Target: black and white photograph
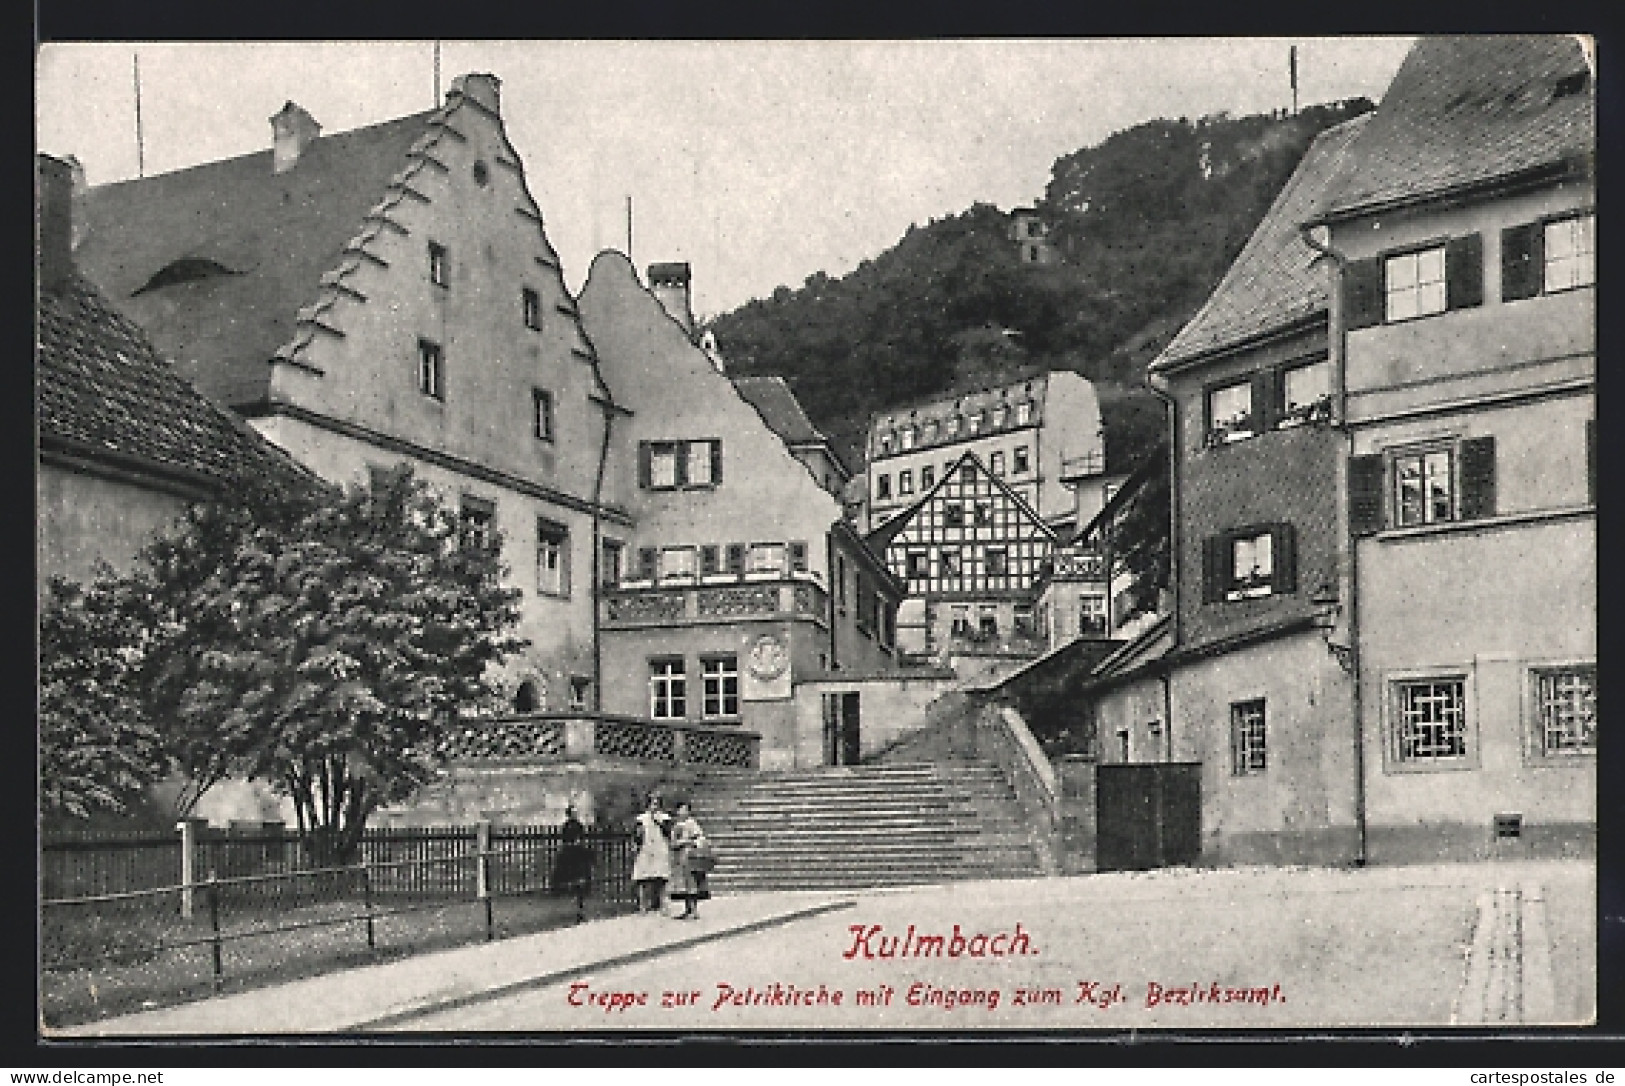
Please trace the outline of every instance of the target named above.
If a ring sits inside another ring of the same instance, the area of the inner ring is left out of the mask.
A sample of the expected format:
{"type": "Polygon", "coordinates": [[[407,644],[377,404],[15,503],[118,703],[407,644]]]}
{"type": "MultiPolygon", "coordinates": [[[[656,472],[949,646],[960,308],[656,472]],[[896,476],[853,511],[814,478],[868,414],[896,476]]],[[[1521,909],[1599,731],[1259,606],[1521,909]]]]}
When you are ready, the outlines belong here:
{"type": "Polygon", "coordinates": [[[50,1042],[659,1035],[1072,1035],[1582,1029],[1597,1022],[1596,43],[1586,34],[1383,37],[45,42],[35,51],[39,1039],[50,1042]]]}

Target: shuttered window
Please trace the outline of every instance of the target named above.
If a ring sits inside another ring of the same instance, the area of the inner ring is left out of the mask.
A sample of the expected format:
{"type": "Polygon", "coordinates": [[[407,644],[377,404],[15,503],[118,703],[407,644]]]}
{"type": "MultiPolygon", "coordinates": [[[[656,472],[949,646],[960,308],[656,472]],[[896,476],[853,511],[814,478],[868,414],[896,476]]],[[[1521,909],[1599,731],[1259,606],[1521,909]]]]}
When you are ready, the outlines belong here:
{"type": "Polygon", "coordinates": [[[1297,587],[1296,534],[1292,523],[1279,523],[1240,529],[1207,538],[1203,546],[1203,599],[1206,604],[1294,593],[1297,587]]]}
{"type": "Polygon", "coordinates": [[[1595,505],[1597,499],[1597,475],[1595,445],[1595,419],[1587,419],[1585,423],[1585,442],[1588,500],[1595,505]]]}
{"type": "Polygon", "coordinates": [[[1349,262],[1345,269],[1343,280],[1344,319],[1348,329],[1355,330],[1380,324],[1383,319],[1383,266],[1379,257],[1349,262]]]}
{"type": "Polygon", "coordinates": [[[1494,436],[1486,436],[1450,443],[1351,458],[1349,476],[1350,533],[1357,537],[1371,535],[1389,526],[1403,528],[1494,517],[1497,507],[1496,457],[1494,436]]]}
{"type": "Polygon", "coordinates": [[[1446,244],[1446,279],[1447,309],[1452,310],[1481,306],[1483,299],[1483,259],[1481,234],[1474,234],[1452,239],[1446,244]]]}
{"type": "Polygon", "coordinates": [[[1386,472],[1385,458],[1380,454],[1354,456],[1349,461],[1348,484],[1348,505],[1351,536],[1360,537],[1373,535],[1384,527],[1384,484],[1386,472]]]}
{"type": "Polygon", "coordinates": [[[640,488],[657,490],[713,488],[722,485],[722,450],[719,438],[698,441],[640,442],[638,452],[638,475],[640,488]]]}

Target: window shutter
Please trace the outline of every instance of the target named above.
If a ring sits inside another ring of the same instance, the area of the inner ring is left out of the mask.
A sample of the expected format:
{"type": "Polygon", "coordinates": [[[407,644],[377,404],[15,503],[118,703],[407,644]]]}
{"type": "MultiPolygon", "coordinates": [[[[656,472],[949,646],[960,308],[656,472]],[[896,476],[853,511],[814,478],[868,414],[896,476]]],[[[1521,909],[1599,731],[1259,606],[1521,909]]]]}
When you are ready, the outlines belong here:
{"type": "Polygon", "coordinates": [[[727,572],[735,574],[743,573],[745,564],[745,545],[737,543],[732,543],[727,546],[726,556],[727,572]]]}
{"type": "Polygon", "coordinates": [[[1252,424],[1254,433],[1264,433],[1273,428],[1278,413],[1274,401],[1274,393],[1276,385],[1275,371],[1268,370],[1254,374],[1251,380],[1252,424]]]}
{"type": "Polygon", "coordinates": [[[1344,271],[1344,310],[1346,327],[1351,330],[1365,328],[1382,323],[1384,302],[1383,264],[1379,257],[1349,262],[1344,271]]]}
{"type": "Polygon", "coordinates": [[[1222,536],[1212,536],[1203,540],[1203,603],[1211,603],[1221,601],[1224,595],[1221,579],[1221,570],[1226,564],[1223,560],[1223,551],[1227,540],[1222,536]]]}
{"type": "Polygon", "coordinates": [[[690,443],[679,442],[672,446],[674,453],[674,485],[680,489],[688,485],[688,459],[690,443]]]}
{"type": "Polygon", "coordinates": [[[723,478],[722,440],[718,439],[710,440],[711,480],[713,486],[720,486],[723,478]]]}
{"type": "Polygon", "coordinates": [[[1588,500],[1594,505],[1597,500],[1597,478],[1595,444],[1595,418],[1585,420],[1585,438],[1588,500]]]}
{"type": "Polygon", "coordinates": [[[711,575],[718,573],[719,555],[718,547],[714,545],[707,545],[700,548],[701,570],[701,575],[711,575]]]}
{"type": "Polygon", "coordinates": [[[1350,532],[1353,537],[1370,536],[1384,528],[1384,503],[1385,463],[1381,453],[1351,457],[1348,466],[1348,501],[1350,532]]]}
{"type": "Polygon", "coordinates": [[[1502,301],[1525,299],[1541,293],[1544,269],[1544,228],[1542,223],[1532,223],[1505,229],[1501,232],[1502,301]]]}
{"type": "Polygon", "coordinates": [[[638,550],[639,566],[639,578],[651,580],[655,577],[658,553],[655,547],[643,547],[638,550]]]}
{"type": "Polygon", "coordinates": [[[1272,592],[1276,594],[1290,594],[1297,591],[1297,580],[1295,527],[1290,523],[1280,523],[1272,529],[1272,559],[1273,563],[1272,592]]]}
{"type": "Polygon", "coordinates": [[[797,572],[806,572],[808,568],[808,559],[807,544],[802,541],[794,541],[789,544],[789,554],[791,570],[797,572]]]}
{"type": "Polygon", "coordinates": [[[1464,440],[1461,445],[1461,487],[1460,516],[1465,520],[1494,516],[1496,505],[1495,444],[1493,436],[1464,440]]]}
{"type": "Polygon", "coordinates": [[[652,457],[650,443],[646,441],[640,441],[638,445],[638,480],[640,489],[650,489],[652,485],[652,457]]]}
{"type": "Polygon", "coordinates": [[[1467,236],[1450,239],[1446,247],[1446,279],[1447,309],[1452,310],[1481,306],[1483,300],[1483,268],[1482,235],[1475,233],[1467,236]]]}

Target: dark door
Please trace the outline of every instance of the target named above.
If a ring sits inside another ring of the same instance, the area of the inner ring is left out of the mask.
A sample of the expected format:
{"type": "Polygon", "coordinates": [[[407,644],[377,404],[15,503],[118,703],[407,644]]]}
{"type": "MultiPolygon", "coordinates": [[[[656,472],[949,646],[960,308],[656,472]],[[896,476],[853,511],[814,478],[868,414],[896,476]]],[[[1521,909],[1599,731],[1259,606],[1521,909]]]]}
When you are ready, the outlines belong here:
{"type": "Polygon", "coordinates": [[[1096,766],[1096,809],[1097,821],[1096,866],[1099,871],[1136,870],[1196,862],[1200,855],[1200,763],[1109,764],[1096,766]]]}
{"type": "Polygon", "coordinates": [[[822,697],[822,765],[839,765],[840,747],[840,694],[824,693],[822,697]]]}
{"type": "Polygon", "coordinates": [[[858,764],[861,754],[860,731],[860,693],[855,691],[843,693],[841,697],[840,728],[840,764],[849,765],[858,764]]]}

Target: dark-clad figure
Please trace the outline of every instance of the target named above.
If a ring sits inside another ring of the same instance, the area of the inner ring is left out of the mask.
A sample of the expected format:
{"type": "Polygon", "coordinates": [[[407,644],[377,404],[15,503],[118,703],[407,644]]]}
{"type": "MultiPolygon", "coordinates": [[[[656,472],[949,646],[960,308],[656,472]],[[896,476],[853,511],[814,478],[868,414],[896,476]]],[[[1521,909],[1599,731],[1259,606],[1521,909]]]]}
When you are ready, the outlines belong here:
{"type": "Polygon", "coordinates": [[[703,830],[693,817],[690,804],[682,801],[677,807],[676,818],[672,828],[671,843],[673,857],[669,887],[670,897],[684,901],[684,912],[675,919],[697,918],[697,903],[710,897],[706,882],[707,876],[694,861],[695,852],[705,840],[703,830]]]}
{"type": "Polygon", "coordinates": [[[585,921],[585,899],[590,887],[592,864],[592,853],[586,842],[586,829],[577,817],[574,807],[568,805],[562,829],[562,845],[555,864],[552,886],[556,893],[573,893],[576,901],[576,922],[585,921]]]}

